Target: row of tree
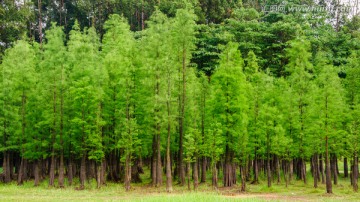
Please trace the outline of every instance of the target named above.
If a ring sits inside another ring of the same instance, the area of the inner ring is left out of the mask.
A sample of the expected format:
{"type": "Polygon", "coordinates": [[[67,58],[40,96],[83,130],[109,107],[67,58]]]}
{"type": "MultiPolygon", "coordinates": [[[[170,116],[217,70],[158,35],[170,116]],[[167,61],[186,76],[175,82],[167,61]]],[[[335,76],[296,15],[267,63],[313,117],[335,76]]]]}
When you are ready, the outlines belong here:
{"type": "MultiPolygon", "coordinates": [[[[351,183],[357,192],[359,140],[359,53],[355,48],[342,64],[342,71],[334,65],[337,59],[347,55],[333,56],[333,50],[326,49],[304,33],[301,27],[296,27],[288,46],[273,60],[265,53],[260,61],[255,54],[262,46],[254,42],[265,36],[238,43],[239,39],[253,36],[254,31],[241,31],[252,26],[257,27],[257,12],[251,9],[240,9],[236,19],[229,21],[228,32],[221,32],[220,36],[212,33],[224,28],[215,26],[205,28],[196,25],[196,16],[189,5],[184,9],[178,9],[171,19],[156,9],[147,24],[147,28],[140,32],[132,33],[126,19],[114,13],[105,23],[101,41],[94,27],[81,29],[76,21],[67,40],[62,29],[54,24],[45,34],[45,40],[38,43],[26,39],[17,41],[13,47],[6,50],[1,66],[0,127],[3,136],[1,143],[4,182],[17,181],[19,185],[32,177],[36,186],[48,176],[50,186],[55,186],[55,177],[58,176],[58,186],[64,188],[67,175],[67,185],[71,186],[74,177],[79,177],[80,189],[84,189],[86,179],[95,178],[100,188],[107,180],[124,182],[126,190],[130,190],[130,183],[139,181],[143,166],[149,166],[153,186],[161,186],[166,173],[166,191],[172,191],[172,180],[176,179],[183,185],[193,180],[195,190],[200,182],[206,182],[206,172],[211,172],[213,186],[218,187],[218,179],[220,174],[224,186],[233,186],[241,176],[241,190],[245,192],[247,180],[258,184],[261,170],[266,174],[269,187],[275,178],[279,183],[283,176],[287,185],[295,177],[307,181],[306,163],[310,163],[315,188],[318,182],[326,182],[327,192],[331,194],[332,178],[337,185],[338,172],[337,159],[344,158],[344,176],[348,177],[348,158],[351,163],[350,169],[351,183]],[[205,46],[196,36],[204,34],[206,41],[215,41],[216,47],[205,46]],[[214,69],[197,68],[195,64],[214,69]],[[263,65],[264,60],[276,63],[263,65]],[[198,55],[205,55],[200,61],[198,55]]],[[[273,44],[266,52],[280,48],[273,44]]],[[[281,42],[280,50],[286,42],[281,42]]]]}

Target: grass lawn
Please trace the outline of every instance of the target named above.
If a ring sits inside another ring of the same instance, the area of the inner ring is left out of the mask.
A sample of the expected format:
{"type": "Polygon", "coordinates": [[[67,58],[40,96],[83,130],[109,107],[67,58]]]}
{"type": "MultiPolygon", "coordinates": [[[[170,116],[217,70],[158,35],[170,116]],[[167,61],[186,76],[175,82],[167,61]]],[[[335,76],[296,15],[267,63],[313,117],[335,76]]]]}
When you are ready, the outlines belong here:
{"type": "Polygon", "coordinates": [[[186,186],[182,187],[174,184],[174,192],[170,194],[165,192],[165,185],[158,188],[153,188],[148,185],[149,181],[145,181],[141,184],[134,184],[133,189],[129,192],[125,192],[124,188],[122,184],[109,183],[100,189],[96,189],[96,184],[94,180],[86,184],[86,190],[79,191],[74,188],[79,185],[74,183],[74,186],[62,189],[58,188],[51,188],[47,186],[48,181],[43,181],[39,187],[33,187],[33,181],[28,181],[22,186],[17,186],[15,182],[8,184],[0,184],[0,201],[93,201],[185,201],[194,201],[198,202],[203,201],[209,202],[214,201],[303,201],[360,201],[360,193],[354,193],[347,179],[339,178],[339,184],[333,187],[334,195],[329,195],[325,194],[325,186],[320,183],[317,189],[312,188],[311,177],[306,185],[300,181],[295,181],[286,188],[284,184],[276,184],[275,182],[271,188],[267,188],[266,182],[256,185],[247,184],[247,193],[240,193],[238,187],[228,188],[219,188],[217,191],[213,190],[210,184],[201,184],[198,191],[188,191],[186,186]]]}

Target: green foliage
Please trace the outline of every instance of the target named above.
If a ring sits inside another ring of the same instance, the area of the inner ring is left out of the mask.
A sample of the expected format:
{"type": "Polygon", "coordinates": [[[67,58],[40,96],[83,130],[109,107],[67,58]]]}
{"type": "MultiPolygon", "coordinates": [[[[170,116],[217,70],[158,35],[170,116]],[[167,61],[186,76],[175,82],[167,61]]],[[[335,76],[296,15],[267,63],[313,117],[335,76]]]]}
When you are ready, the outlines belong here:
{"type": "Polygon", "coordinates": [[[229,43],[223,51],[220,61],[219,67],[212,79],[212,88],[213,96],[211,104],[212,106],[212,113],[214,117],[214,122],[220,124],[221,128],[216,129],[222,131],[222,135],[226,141],[225,143],[230,149],[238,154],[243,150],[247,142],[247,132],[246,130],[248,118],[247,119],[248,104],[246,96],[246,91],[245,76],[243,73],[243,61],[242,59],[236,43],[229,43]]]}

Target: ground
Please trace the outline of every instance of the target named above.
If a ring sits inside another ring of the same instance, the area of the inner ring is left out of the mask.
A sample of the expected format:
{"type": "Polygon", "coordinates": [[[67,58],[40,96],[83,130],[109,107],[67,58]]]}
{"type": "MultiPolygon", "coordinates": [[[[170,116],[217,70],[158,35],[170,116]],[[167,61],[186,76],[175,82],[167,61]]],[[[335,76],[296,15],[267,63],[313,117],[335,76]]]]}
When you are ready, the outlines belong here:
{"type": "Polygon", "coordinates": [[[96,189],[96,185],[95,181],[87,182],[85,190],[79,191],[75,189],[77,184],[71,187],[67,187],[62,189],[55,187],[48,187],[48,181],[43,181],[39,187],[33,187],[33,181],[28,181],[22,186],[17,186],[15,182],[8,184],[0,184],[0,201],[93,201],[185,201],[194,201],[198,202],[203,201],[209,202],[214,201],[303,201],[358,201],[360,198],[360,193],[354,193],[349,183],[348,179],[340,178],[339,184],[334,186],[334,194],[331,195],[325,194],[325,185],[320,183],[317,189],[313,188],[311,178],[306,185],[300,181],[295,181],[286,188],[283,183],[278,184],[274,183],[273,187],[267,189],[266,182],[256,185],[247,184],[247,191],[244,193],[239,192],[239,187],[213,189],[210,184],[201,184],[198,191],[188,191],[186,186],[182,187],[174,184],[174,191],[170,194],[166,193],[164,185],[158,188],[154,188],[149,186],[147,181],[141,184],[135,184],[130,192],[125,192],[124,188],[122,184],[109,183],[100,189],[96,189]]]}

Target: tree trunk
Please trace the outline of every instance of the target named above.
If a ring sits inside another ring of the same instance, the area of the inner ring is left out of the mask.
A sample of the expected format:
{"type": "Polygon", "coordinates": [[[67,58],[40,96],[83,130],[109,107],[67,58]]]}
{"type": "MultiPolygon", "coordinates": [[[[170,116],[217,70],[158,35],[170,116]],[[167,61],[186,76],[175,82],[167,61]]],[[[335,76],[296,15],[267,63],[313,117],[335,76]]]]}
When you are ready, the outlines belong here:
{"type": "Polygon", "coordinates": [[[60,157],[59,173],[58,180],[58,184],[60,188],[64,188],[64,159],[63,152],[61,152],[60,157]]]}
{"type": "Polygon", "coordinates": [[[330,162],[328,148],[328,136],[326,136],[326,145],[325,160],[326,164],[325,168],[326,172],[326,190],[328,194],[332,194],[332,186],[331,179],[330,162]]]}
{"type": "Polygon", "coordinates": [[[69,186],[71,186],[73,181],[73,168],[72,161],[71,157],[70,157],[68,165],[67,176],[68,174],[68,182],[69,186]]]}
{"type": "Polygon", "coordinates": [[[101,162],[101,173],[100,177],[101,185],[106,185],[106,167],[107,169],[106,163],[106,159],[104,158],[101,162]]]}
{"type": "Polygon", "coordinates": [[[101,179],[101,172],[102,166],[101,168],[101,163],[97,162],[96,162],[96,176],[97,186],[98,190],[100,188],[102,184],[101,179]]]}
{"type": "Polygon", "coordinates": [[[353,180],[352,181],[353,189],[356,193],[358,190],[358,177],[359,173],[358,164],[358,158],[356,153],[354,153],[353,160],[353,167],[352,178],[353,180]]]}
{"type": "Polygon", "coordinates": [[[152,150],[151,167],[151,174],[152,182],[152,186],[156,186],[157,180],[157,176],[156,178],[157,174],[156,175],[157,168],[156,170],[157,164],[157,150],[156,152],[157,146],[155,145],[157,145],[156,141],[157,137],[155,134],[153,138],[152,150]]]}
{"type": "Polygon", "coordinates": [[[158,187],[162,185],[162,164],[161,159],[160,142],[160,134],[158,134],[157,137],[157,154],[156,171],[156,186],[158,187]]]}
{"type": "Polygon", "coordinates": [[[321,176],[321,183],[324,184],[325,184],[324,168],[323,165],[323,158],[322,154],[320,154],[319,167],[320,172],[321,176]]]}
{"type": "Polygon", "coordinates": [[[39,24],[39,28],[38,26],[39,32],[39,37],[40,47],[42,43],[42,37],[43,39],[42,34],[42,13],[41,15],[42,9],[42,1],[40,0],[38,0],[38,11],[39,19],[38,17],[39,24]]]}
{"type": "Polygon", "coordinates": [[[306,174],[306,164],[305,159],[301,159],[301,175],[305,184],[307,183],[306,174]]]}
{"type": "Polygon", "coordinates": [[[206,157],[204,157],[202,158],[201,173],[201,183],[205,183],[206,181],[206,173],[207,161],[206,157]]]}
{"type": "Polygon", "coordinates": [[[255,151],[255,157],[253,161],[254,163],[253,170],[254,174],[254,178],[252,184],[258,184],[259,180],[258,182],[258,174],[259,176],[258,172],[259,174],[258,162],[256,153],[256,149],[255,151]]]}
{"type": "Polygon", "coordinates": [[[128,155],[126,156],[125,165],[125,190],[128,191],[131,189],[131,164],[130,155],[128,155]]]}
{"type": "Polygon", "coordinates": [[[53,149],[51,158],[50,169],[49,182],[49,186],[53,186],[54,185],[55,171],[55,160],[54,153],[54,149],[53,149]]]}
{"type": "Polygon", "coordinates": [[[334,154],[330,154],[330,166],[332,167],[330,167],[334,182],[334,185],[337,185],[338,180],[336,166],[336,155],[334,154]]]}
{"type": "Polygon", "coordinates": [[[244,166],[243,162],[240,166],[241,183],[241,192],[245,192],[246,190],[246,171],[245,173],[246,163],[244,166]]]}
{"type": "Polygon", "coordinates": [[[216,162],[215,163],[212,159],[211,165],[212,163],[212,187],[213,185],[214,189],[217,189],[218,187],[218,177],[217,173],[218,173],[217,169],[216,162]]]}
{"type": "Polygon", "coordinates": [[[196,191],[198,188],[199,183],[198,176],[198,163],[199,161],[197,157],[195,157],[195,161],[193,169],[194,177],[193,175],[194,185],[194,190],[196,191]]]}
{"type": "Polygon", "coordinates": [[[25,162],[26,160],[22,157],[21,156],[21,161],[18,174],[18,178],[17,183],[18,185],[22,185],[24,181],[24,173],[26,172],[25,169],[25,162]]]}
{"type": "Polygon", "coordinates": [[[271,187],[271,174],[270,159],[270,155],[268,152],[267,159],[267,186],[270,187],[271,187]]]}
{"type": "Polygon", "coordinates": [[[190,191],[191,190],[190,181],[190,171],[191,165],[190,160],[188,163],[187,161],[187,165],[186,168],[187,166],[186,170],[187,182],[188,190],[190,191]]]}
{"type": "Polygon", "coordinates": [[[9,183],[11,181],[10,168],[10,155],[8,151],[4,151],[3,154],[4,158],[3,159],[3,167],[4,179],[4,183],[9,183]]]}
{"type": "MultiPolygon", "coordinates": [[[[168,117],[167,124],[167,139],[166,158],[166,191],[168,192],[172,192],[172,180],[171,163],[170,147],[171,139],[171,118],[170,120],[171,110],[170,101],[171,100],[167,100],[167,113],[168,117]]],[[[170,98],[170,81],[168,78],[168,99],[170,98]]]]}
{"type": "Polygon", "coordinates": [[[280,173],[280,160],[278,156],[274,156],[276,157],[276,165],[277,179],[277,184],[280,184],[280,176],[281,178],[280,173]]]}
{"type": "Polygon", "coordinates": [[[314,154],[312,159],[313,169],[314,186],[314,188],[317,188],[318,186],[318,171],[317,173],[318,167],[318,154],[314,154]]]}
{"type": "Polygon", "coordinates": [[[39,172],[39,161],[37,160],[35,160],[34,165],[34,186],[38,186],[39,184],[39,177],[40,179],[39,172]]]}
{"type": "Polygon", "coordinates": [[[83,190],[85,188],[86,174],[86,155],[85,151],[84,151],[82,156],[80,168],[80,188],[78,189],[83,190]]]}
{"type": "Polygon", "coordinates": [[[347,157],[344,157],[344,178],[347,178],[348,176],[348,162],[347,157]]]}
{"type": "Polygon", "coordinates": [[[223,170],[224,177],[223,184],[224,182],[224,187],[229,187],[233,186],[233,185],[236,181],[236,179],[234,179],[234,172],[232,159],[233,157],[232,152],[230,150],[228,144],[226,147],[225,159],[224,172],[223,170]]]}

